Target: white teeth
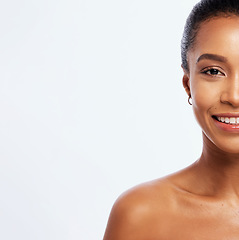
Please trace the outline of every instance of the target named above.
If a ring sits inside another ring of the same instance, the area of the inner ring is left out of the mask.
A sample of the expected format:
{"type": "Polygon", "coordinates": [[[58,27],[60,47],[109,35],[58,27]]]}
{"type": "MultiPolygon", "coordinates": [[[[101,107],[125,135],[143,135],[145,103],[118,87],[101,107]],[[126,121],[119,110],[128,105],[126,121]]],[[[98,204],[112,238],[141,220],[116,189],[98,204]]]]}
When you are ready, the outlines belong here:
{"type": "Polygon", "coordinates": [[[238,124],[239,126],[239,117],[235,118],[236,117],[217,117],[217,120],[224,123],[224,122],[228,124],[234,124],[232,125],[238,124]]]}
{"type": "Polygon", "coordinates": [[[236,123],[236,119],[234,118],[230,118],[230,124],[235,124],[236,123]]]}

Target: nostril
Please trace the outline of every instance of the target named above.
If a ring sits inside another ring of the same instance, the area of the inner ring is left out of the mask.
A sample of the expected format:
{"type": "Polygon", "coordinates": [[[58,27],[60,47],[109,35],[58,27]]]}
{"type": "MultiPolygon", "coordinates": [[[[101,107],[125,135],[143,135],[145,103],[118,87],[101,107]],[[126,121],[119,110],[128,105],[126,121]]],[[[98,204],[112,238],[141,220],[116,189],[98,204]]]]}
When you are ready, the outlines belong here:
{"type": "Polygon", "coordinates": [[[239,92],[237,93],[224,92],[221,96],[220,98],[220,102],[224,103],[225,104],[229,104],[229,105],[238,107],[239,105],[239,92]]]}

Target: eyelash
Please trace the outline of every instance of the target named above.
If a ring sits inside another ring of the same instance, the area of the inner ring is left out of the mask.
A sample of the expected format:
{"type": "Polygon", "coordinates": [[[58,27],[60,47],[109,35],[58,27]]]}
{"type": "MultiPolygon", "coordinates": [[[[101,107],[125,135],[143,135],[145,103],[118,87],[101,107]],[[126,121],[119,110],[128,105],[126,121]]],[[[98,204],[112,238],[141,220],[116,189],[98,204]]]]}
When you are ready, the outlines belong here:
{"type": "Polygon", "coordinates": [[[215,77],[216,76],[221,76],[221,75],[225,76],[225,74],[224,74],[219,70],[218,69],[213,67],[210,67],[205,69],[201,72],[204,74],[215,77]],[[219,71],[217,73],[219,74],[215,74],[207,73],[212,70],[214,70],[219,71]]]}

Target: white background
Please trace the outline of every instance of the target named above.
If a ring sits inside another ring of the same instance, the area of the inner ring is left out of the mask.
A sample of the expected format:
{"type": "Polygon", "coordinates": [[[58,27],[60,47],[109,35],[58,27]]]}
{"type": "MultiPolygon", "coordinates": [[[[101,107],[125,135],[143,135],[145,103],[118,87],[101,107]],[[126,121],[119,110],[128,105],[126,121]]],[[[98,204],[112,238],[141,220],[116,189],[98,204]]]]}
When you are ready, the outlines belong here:
{"type": "Polygon", "coordinates": [[[201,132],[195,120],[182,85],[182,75],[180,53],[180,44],[184,23],[192,7],[198,1],[186,0],[163,1],[159,0],[43,0],[39,1],[21,0],[0,1],[0,239],[45,240],[74,240],[78,239],[87,240],[102,239],[111,207],[118,196],[127,189],[137,184],[167,175],[192,163],[201,155],[201,132]]]}

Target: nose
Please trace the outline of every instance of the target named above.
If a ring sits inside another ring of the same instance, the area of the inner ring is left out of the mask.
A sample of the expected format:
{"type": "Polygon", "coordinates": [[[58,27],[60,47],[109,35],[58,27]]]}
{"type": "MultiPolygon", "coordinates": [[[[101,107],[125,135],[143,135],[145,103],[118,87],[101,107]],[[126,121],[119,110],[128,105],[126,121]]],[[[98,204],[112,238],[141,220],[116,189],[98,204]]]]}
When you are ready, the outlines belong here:
{"type": "Polygon", "coordinates": [[[234,107],[239,107],[239,73],[235,74],[234,75],[234,76],[227,79],[226,84],[226,85],[222,94],[221,95],[221,102],[224,103],[232,105],[234,107]]]}

